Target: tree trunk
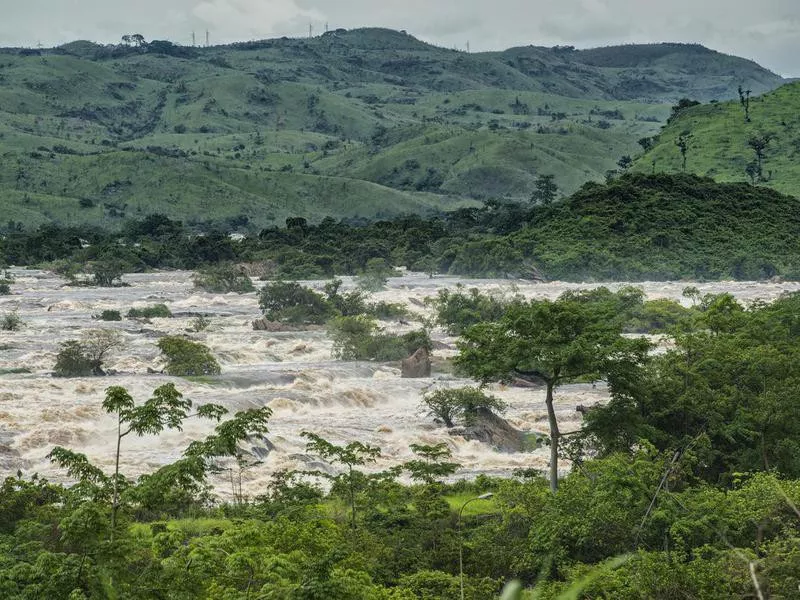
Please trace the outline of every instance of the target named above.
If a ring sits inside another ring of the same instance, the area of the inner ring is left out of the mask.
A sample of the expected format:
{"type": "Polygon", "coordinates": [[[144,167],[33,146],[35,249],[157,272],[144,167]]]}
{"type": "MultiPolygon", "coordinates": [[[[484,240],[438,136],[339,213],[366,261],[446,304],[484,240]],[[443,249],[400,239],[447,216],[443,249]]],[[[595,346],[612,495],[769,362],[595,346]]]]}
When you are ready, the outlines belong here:
{"type": "Polygon", "coordinates": [[[550,464],[550,488],[552,493],[555,494],[558,488],[558,450],[560,434],[553,404],[553,394],[554,382],[547,380],[546,402],[550,432],[550,445],[551,449],[550,464]]]}
{"type": "Polygon", "coordinates": [[[118,489],[119,467],[119,462],[121,442],[123,435],[121,431],[121,420],[118,420],[118,437],[116,449],[114,478],[113,483],[113,495],[111,511],[111,522],[110,541],[113,543],[115,535],[116,523],[116,519],[118,507],[119,490],[118,489]]]}

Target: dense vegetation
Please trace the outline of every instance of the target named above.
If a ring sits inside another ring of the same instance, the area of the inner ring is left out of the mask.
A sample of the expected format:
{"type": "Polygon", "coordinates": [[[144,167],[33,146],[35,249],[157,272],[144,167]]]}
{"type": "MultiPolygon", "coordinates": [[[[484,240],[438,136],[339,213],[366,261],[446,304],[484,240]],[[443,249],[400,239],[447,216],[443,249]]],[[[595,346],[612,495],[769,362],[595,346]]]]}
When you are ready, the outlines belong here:
{"type": "MultiPolygon", "coordinates": [[[[384,473],[371,468],[381,449],[353,440],[341,446],[305,431],[308,452],[331,469],[275,473],[270,484],[253,497],[243,495],[240,481],[268,429],[269,409],[247,411],[230,417],[216,405],[193,406],[171,383],[155,390],[149,400],[137,401],[123,388],[109,387],[102,407],[119,421],[118,451],[124,454],[127,435],[159,435],[194,415],[219,421],[212,435],[189,444],[179,461],[133,480],[119,472],[119,459],[109,475],[67,448],[54,448],[50,458],[67,470],[75,485],[65,487],[22,475],[8,477],[0,488],[0,589],[4,598],[227,598],[457,600],[460,596],[459,557],[463,566],[465,599],[495,598],[505,583],[517,578],[527,590],[521,597],[644,600],[796,597],[800,567],[800,480],[797,377],[800,355],[796,317],[800,296],[792,293],[771,304],[741,305],[728,295],[700,297],[671,330],[672,346],[620,370],[604,359],[612,400],[587,412],[583,429],[561,446],[560,457],[572,460],[575,468],[558,479],[557,491],[534,470],[520,470],[513,478],[444,483],[458,469],[445,445],[414,445],[415,459],[384,473]],[[229,500],[213,503],[207,475],[226,470],[232,472],[229,500]],[[396,480],[404,471],[413,483],[405,486],[396,480]]],[[[624,339],[609,330],[608,317],[619,310],[618,325],[643,309],[642,297],[627,289],[615,294],[602,290],[569,293],[556,301],[526,302],[513,299],[495,323],[461,324],[465,329],[464,361],[481,348],[495,354],[498,376],[517,359],[516,347],[498,348],[486,336],[488,327],[522,326],[524,311],[561,313],[551,338],[532,329],[524,343],[534,354],[529,375],[546,377],[556,358],[572,370],[597,371],[589,338],[614,345],[624,339]]],[[[477,406],[503,407],[481,391],[470,388],[425,396],[427,409],[468,420],[477,406]]]]}
{"type": "Polygon", "coordinates": [[[473,54],[430,46],[398,31],[364,29],[332,32],[312,39],[276,39],[207,48],[184,48],[165,41],[139,40],[106,47],[82,41],[42,50],[0,49],[0,193],[6,221],[32,226],[47,223],[121,225],[123,220],[161,212],[175,219],[213,221],[218,227],[259,229],[298,215],[316,221],[325,216],[380,218],[454,208],[478,198],[528,199],[538,176],[551,174],[559,188],[570,194],[588,180],[601,180],[622,156],[634,155],[638,139],[656,134],[674,102],[685,97],[707,101],[735,98],[739,84],[757,94],[777,88],[784,80],[753,63],[693,45],[663,44],[579,51],[569,48],[518,47],[502,52],[473,54]]]}
{"type": "MultiPolygon", "coordinates": [[[[797,199],[757,185],[720,183],[690,175],[657,175],[627,174],[604,184],[589,183],[569,198],[549,203],[486,202],[480,207],[460,209],[428,219],[411,216],[369,223],[326,219],[314,225],[301,218],[287,219],[285,227],[272,227],[238,241],[214,228],[203,232],[158,214],[126,224],[121,233],[88,228],[64,228],[51,225],[29,230],[7,232],[0,240],[0,260],[8,264],[45,264],[61,273],[74,275],[81,268],[115,275],[155,268],[206,268],[197,278],[198,284],[220,291],[246,291],[246,275],[236,267],[212,267],[218,263],[246,263],[253,273],[265,279],[315,279],[358,274],[367,288],[380,287],[397,265],[421,272],[484,277],[579,280],[760,279],[775,277],[797,278],[800,273],[800,212],[797,199]]],[[[338,302],[355,301],[339,297],[338,302]]]]}

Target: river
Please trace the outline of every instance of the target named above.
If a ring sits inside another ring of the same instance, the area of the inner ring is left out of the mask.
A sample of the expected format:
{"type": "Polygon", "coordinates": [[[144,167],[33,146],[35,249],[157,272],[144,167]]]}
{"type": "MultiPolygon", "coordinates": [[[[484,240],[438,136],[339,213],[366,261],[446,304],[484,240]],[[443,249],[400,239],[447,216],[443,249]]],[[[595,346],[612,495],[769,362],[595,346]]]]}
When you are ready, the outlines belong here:
{"type": "MultiPolygon", "coordinates": [[[[0,296],[0,316],[16,310],[24,325],[18,332],[0,331],[0,475],[39,473],[53,480],[66,481],[64,473],[50,464],[45,455],[57,444],[85,454],[107,472],[112,471],[116,421],[101,408],[105,388],[112,384],[126,387],[138,402],[146,400],[155,388],[169,381],[195,403],[217,402],[232,411],[267,405],[274,410],[267,437],[273,448],[267,453],[261,443],[256,450],[263,462],[244,473],[243,489],[250,495],[263,492],[272,472],[280,469],[320,467],[321,463],[306,455],[302,431],[314,432],[337,444],[357,440],[381,447],[381,457],[372,468],[381,469],[411,459],[410,444],[447,442],[461,468],[456,477],[472,477],[479,473],[502,475],[519,468],[547,469],[548,449],[516,454],[500,453],[481,443],[451,436],[420,409],[420,396],[427,390],[471,383],[437,371],[428,379],[402,379],[396,365],[344,362],[331,359],[331,343],[323,331],[273,333],[254,331],[250,322],[260,316],[256,294],[209,294],[194,289],[190,272],[163,272],[125,275],[126,288],[96,288],[72,286],[50,272],[14,268],[11,296],[0,296]],[[93,328],[115,328],[122,333],[125,345],[104,363],[115,375],[89,378],[53,378],[51,374],[60,343],[93,328]],[[155,343],[162,334],[185,334],[209,346],[222,367],[222,375],[215,380],[191,381],[159,374],[164,365],[155,343]],[[147,323],[126,319],[120,322],[103,322],[92,317],[107,309],[126,313],[128,309],[164,302],[176,316],[147,323]],[[196,313],[209,314],[210,326],[202,332],[190,331],[196,313]]],[[[428,314],[423,301],[441,288],[463,285],[501,293],[519,293],[531,298],[555,298],[566,290],[594,287],[598,284],[539,283],[460,279],[408,273],[390,280],[388,290],[373,295],[377,299],[404,303],[417,314],[428,314]]],[[[187,443],[211,433],[212,424],[189,418],[182,431],[167,431],[158,436],[125,437],[122,450],[122,472],[131,477],[148,472],[179,458],[187,443]]],[[[491,386],[490,391],[508,403],[507,419],[520,430],[548,432],[543,390],[491,386]]],[[[562,386],[555,397],[562,431],[577,429],[581,419],[574,407],[604,401],[604,386],[584,384],[562,386]]],[[[693,284],[703,293],[730,292],[743,301],[771,300],[783,292],[800,290],[798,283],[720,282],[693,284]]],[[[687,282],[639,283],[648,298],[678,298],[687,282]]],[[[455,354],[455,340],[439,329],[432,332],[439,358],[455,354]]],[[[223,475],[213,480],[221,496],[230,490],[223,475]]],[[[386,322],[387,329],[402,330],[409,326],[386,322]]],[[[606,285],[613,290],[627,284],[617,283],[606,285]]],[[[353,282],[345,277],[345,290],[353,282]]],[[[307,282],[319,288],[324,282],[307,282]]]]}

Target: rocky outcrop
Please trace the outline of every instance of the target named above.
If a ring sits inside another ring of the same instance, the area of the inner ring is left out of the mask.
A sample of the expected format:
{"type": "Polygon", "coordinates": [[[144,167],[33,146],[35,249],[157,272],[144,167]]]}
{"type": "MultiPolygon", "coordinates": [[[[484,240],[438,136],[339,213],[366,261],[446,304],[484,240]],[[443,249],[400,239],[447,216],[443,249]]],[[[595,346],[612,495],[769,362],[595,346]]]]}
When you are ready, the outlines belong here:
{"type": "Polygon", "coordinates": [[[513,427],[503,418],[486,409],[479,408],[471,423],[466,426],[453,428],[449,431],[451,435],[458,435],[468,440],[475,440],[489,445],[502,452],[514,453],[524,451],[529,444],[526,435],[513,427]]]}
{"type": "Polygon", "coordinates": [[[401,365],[401,378],[423,378],[430,377],[431,373],[431,360],[430,355],[427,349],[423,347],[417,350],[414,354],[407,358],[402,360],[401,365]]]}

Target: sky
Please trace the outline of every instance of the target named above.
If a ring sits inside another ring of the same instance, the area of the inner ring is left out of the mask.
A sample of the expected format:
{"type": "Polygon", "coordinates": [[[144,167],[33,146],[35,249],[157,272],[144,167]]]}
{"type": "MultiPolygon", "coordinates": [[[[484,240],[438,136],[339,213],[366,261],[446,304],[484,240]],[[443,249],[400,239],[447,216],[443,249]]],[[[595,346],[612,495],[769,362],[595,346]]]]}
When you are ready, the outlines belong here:
{"type": "Polygon", "coordinates": [[[582,48],[616,44],[669,41],[700,43],[713,49],[753,60],[783,76],[800,78],[800,0],[365,0],[0,0],[0,46],[52,46],[82,38],[101,43],[117,42],[124,33],[140,33],[147,39],[165,39],[189,45],[194,30],[200,43],[209,29],[211,44],[274,37],[308,35],[309,23],[317,34],[333,28],[384,27],[403,30],[429,43],[474,51],[496,50],[525,45],[571,45],[582,48]]]}

